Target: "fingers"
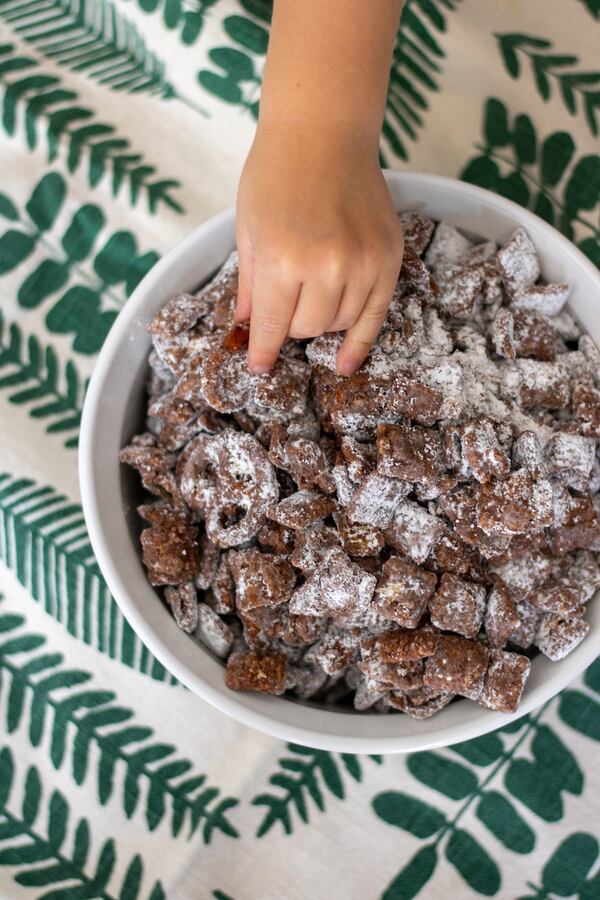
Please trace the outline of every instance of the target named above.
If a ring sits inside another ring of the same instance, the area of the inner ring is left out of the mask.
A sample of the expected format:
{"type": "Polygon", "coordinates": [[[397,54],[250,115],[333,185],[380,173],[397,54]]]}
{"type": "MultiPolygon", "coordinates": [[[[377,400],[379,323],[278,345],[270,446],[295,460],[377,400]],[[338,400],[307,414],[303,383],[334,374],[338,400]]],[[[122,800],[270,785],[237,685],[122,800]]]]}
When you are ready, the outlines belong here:
{"type": "Polygon", "coordinates": [[[375,284],[368,297],[363,309],[355,323],[348,329],[343,344],[338,352],[336,364],[338,373],[346,376],[354,374],[368,354],[383,324],[396,285],[397,273],[394,269],[393,274],[389,273],[380,277],[375,284]]]}
{"type": "Polygon", "coordinates": [[[300,339],[311,338],[323,334],[326,330],[330,330],[332,321],[336,314],[340,301],[343,289],[343,285],[336,285],[332,286],[322,282],[313,280],[303,284],[295,311],[290,324],[289,333],[290,338],[300,339]]]}
{"type": "Polygon", "coordinates": [[[235,320],[237,323],[249,321],[251,315],[252,303],[253,257],[251,243],[249,237],[242,228],[238,228],[237,240],[238,254],[238,289],[235,316],[235,320]]]}
{"type": "Polygon", "coordinates": [[[276,279],[272,270],[259,271],[255,270],[252,288],[252,313],[251,317],[248,353],[248,367],[258,374],[263,374],[271,368],[288,333],[290,324],[297,302],[301,287],[300,283],[290,280],[276,279]]]}
{"type": "Polygon", "coordinates": [[[337,311],[333,320],[327,330],[332,331],[347,331],[355,324],[361,313],[377,279],[375,275],[368,278],[357,275],[345,285],[337,311]]]}

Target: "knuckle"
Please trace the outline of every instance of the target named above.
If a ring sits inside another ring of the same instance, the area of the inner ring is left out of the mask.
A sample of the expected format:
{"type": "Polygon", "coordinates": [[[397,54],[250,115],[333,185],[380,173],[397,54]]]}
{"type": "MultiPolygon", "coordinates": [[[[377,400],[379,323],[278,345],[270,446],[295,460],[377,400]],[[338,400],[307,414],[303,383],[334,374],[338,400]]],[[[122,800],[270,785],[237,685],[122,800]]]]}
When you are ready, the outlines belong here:
{"type": "Polygon", "coordinates": [[[273,237],[256,253],[257,267],[268,277],[274,273],[281,278],[289,278],[302,268],[302,255],[297,247],[292,244],[277,237],[273,237]]]}
{"type": "Polygon", "coordinates": [[[300,340],[317,337],[323,333],[324,328],[320,327],[318,323],[293,323],[289,330],[289,334],[292,338],[300,340]]]}
{"type": "Polygon", "coordinates": [[[254,317],[254,325],[257,332],[269,335],[276,335],[280,334],[283,328],[282,322],[279,316],[272,314],[258,312],[254,317]]]}
{"type": "Polygon", "coordinates": [[[349,257],[346,251],[341,248],[331,248],[322,252],[319,256],[317,266],[323,278],[329,282],[339,283],[345,280],[345,276],[348,270],[349,257]]]}
{"type": "Polygon", "coordinates": [[[381,248],[370,245],[362,248],[358,256],[360,262],[360,266],[363,271],[370,273],[377,271],[381,268],[382,262],[385,255],[385,249],[383,253],[381,248]]]}

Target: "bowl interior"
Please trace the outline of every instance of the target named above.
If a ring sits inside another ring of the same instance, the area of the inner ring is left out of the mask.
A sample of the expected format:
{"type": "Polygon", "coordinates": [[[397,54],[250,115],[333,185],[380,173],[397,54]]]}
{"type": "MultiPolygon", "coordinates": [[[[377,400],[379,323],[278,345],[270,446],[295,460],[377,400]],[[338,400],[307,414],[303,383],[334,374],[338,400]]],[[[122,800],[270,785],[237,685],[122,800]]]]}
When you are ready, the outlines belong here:
{"type": "MultiPolygon", "coordinates": [[[[212,704],[242,722],[283,739],[331,750],[354,752],[404,752],[461,741],[503,725],[541,703],[565,686],[600,653],[600,604],[592,602],[587,616],[592,626],[588,637],[566,660],[555,664],[540,656],[535,660],[521,707],[515,716],[487,711],[468,701],[453,703],[431,719],[418,722],[404,715],[367,715],[268,696],[230,693],[224,685],[222,663],[180,630],[147,581],[139,553],[140,524],[135,509],[142,496],[136,473],[118,464],[118,450],[143,427],[147,357],[151,343],[145,326],[171,295],[194,289],[209,278],[234,247],[235,219],[231,210],[204,224],[170,252],[139,285],[116,322],[99,357],[87,398],[82,425],[80,460],[81,486],[85,515],[96,556],[110,589],[129,621],[156,657],[183,683],[212,704]]],[[[388,182],[397,210],[416,209],[435,219],[447,221],[471,235],[505,242],[517,225],[523,225],[537,247],[546,281],[571,283],[570,309],[595,341],[600,344],[600,274],[575,247],[544,222],[514,204],[488,192],[457,181],[431,176],[388,172],[388,182]]]]}

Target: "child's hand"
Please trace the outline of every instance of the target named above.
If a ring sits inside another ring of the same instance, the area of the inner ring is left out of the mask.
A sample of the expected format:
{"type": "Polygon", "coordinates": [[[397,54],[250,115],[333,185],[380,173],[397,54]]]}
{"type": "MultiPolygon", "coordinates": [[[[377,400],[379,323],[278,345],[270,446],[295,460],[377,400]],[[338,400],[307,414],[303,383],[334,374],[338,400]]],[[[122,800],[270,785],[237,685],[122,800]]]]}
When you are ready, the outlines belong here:
{"type": "Polygon", "coordinates": [[[286,337],[310,338],[331,330],[348,332],[336,359],[339,374],[350,375],[362,364],[383,323],[400,269],[403,250],[402,231],[378,162],[376,144],[356,133],[307,134],[304,128],[268,123],[260,125],[239,185],[237,237],[240,261],[240,274],[237,316],[239,321],[250,319],[249,367],[263,373],[272,366],[286,337]]]}
{"type": "Polygon", "coordinates": [[[266,372],[274,362],[285,337],[308,338],[330,331],[348,331],[337,358],[338,372],[349,375],[361,365],[377,335],[390,302],[400,268],[403,249],[401,230],[378,161],[378,147],[390,65],[402,0],[275,0],[256,137],[242,176],[238,199],[238,249],[241,261],[237,316],[240,321],[250,318],[249,366],[257,372],[266,372]]]}

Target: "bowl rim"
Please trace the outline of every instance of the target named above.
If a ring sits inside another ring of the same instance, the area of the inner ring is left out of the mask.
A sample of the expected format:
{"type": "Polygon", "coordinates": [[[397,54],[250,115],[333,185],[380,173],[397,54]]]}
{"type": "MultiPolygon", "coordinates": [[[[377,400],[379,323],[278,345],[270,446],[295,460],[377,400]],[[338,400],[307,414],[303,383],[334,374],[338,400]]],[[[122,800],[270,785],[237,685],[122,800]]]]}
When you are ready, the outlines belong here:
{"type": "MultiPolygon", "coordinates": [[[[525,715],[557,694],[588,666],[600,652],[600,630],[591,632],[570,656],[556,664],[556,673],[526,693],[518,710],[511,714],[481,709],[481,715],[465,723],[454,723],[423,734],[400,734],[391,736],[343,735],[326,727],[330,716],[353,716],[357,714],[310,707],[316,721],[314,728],[281,721],[273,710],[281,698],[265,698],[266,713],[250,708],[233,692],[226,688],[224,681],[220,689],[214,688],[182,661],[136,609],[129,595],[129,591],[110,550],[98,509],[98,493],[101,487],[94,478],[94,425],[102,400],[102,391],[114,358],[120,353],[128,329],[135,321],[146,297],[159,287],[164,272],[190,249],[221,227],[229,227],[235,219],[235,209],[229,208],[205,221],[168,251],[135,288],[112,327],[97,358],[87,392],[82,415],[78,458],[80,487],[84,516],[94,554],[111,593],[132,628],[152,653],[181,683],[210,704],[239,722],[281,740],[294,742],[318,749],[355,753],[402,753],[449,745],[483,735],[525,715]]],[[[545,234],[562,253],[583,269],[600,290],[600,271],[563,235],[532,212],[486,189],[449,177],[416,172],[384,170],[386,181],[398,184],[418,182],[428,189],[460,190],[489,209],[503,212],[514,219],[515,227],[530,225],[545,234]]]]}

